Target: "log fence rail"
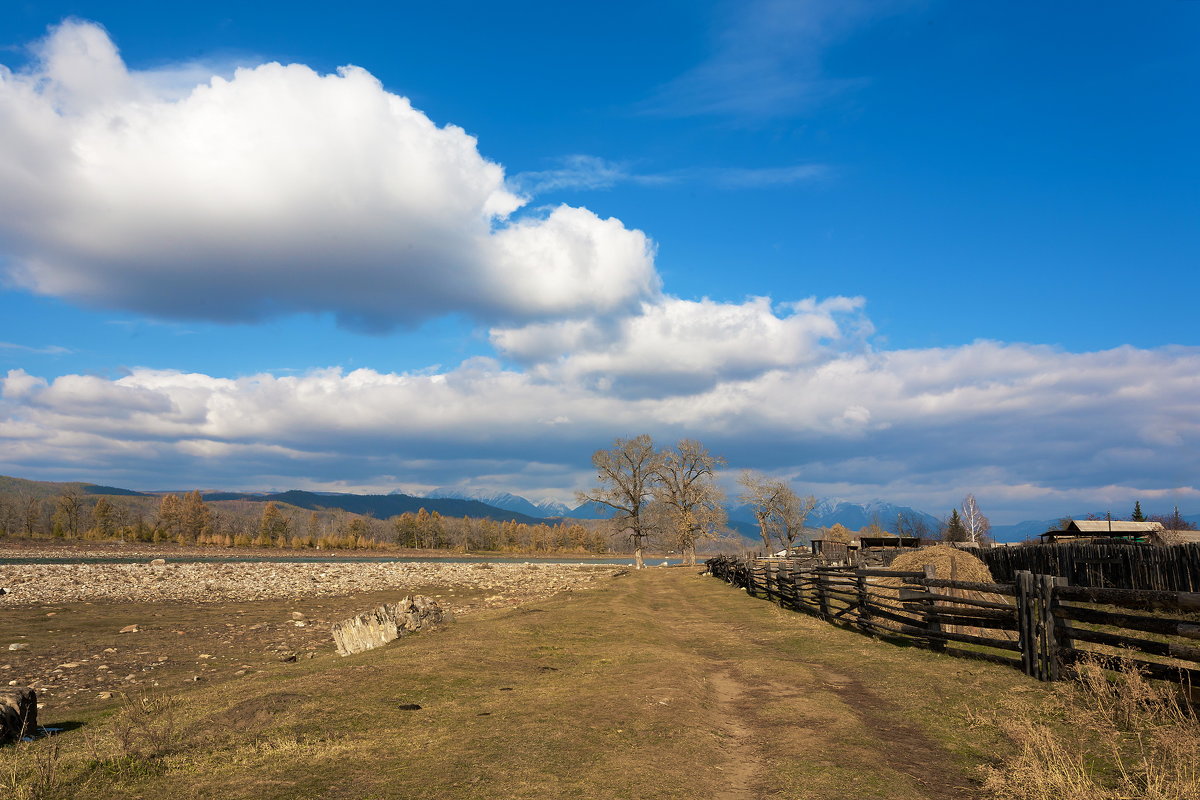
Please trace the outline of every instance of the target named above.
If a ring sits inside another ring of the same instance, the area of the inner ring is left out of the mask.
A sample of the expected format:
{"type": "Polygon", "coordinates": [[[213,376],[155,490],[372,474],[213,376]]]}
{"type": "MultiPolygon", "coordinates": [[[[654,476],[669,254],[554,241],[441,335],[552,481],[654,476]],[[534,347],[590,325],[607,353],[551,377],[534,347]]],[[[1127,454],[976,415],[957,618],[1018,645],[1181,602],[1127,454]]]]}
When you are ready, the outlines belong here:
{"type": "Polygon", "coordinates": [[[1118,658],[1152,677],[1200,687],[1200,593],[1068,585],[1066,577],[1016,570],[1013,582],[970,582],[937,578],[930,567],[920,572],[824,566],[798,559],[742,559],[720,557],[707,560],[708,573],[783,608],[810,614],[832,623],[873,635],[960,656],[1013,666],[1042,681],[1061,680],[1064,666],[1090,654],[1118,658]]]}

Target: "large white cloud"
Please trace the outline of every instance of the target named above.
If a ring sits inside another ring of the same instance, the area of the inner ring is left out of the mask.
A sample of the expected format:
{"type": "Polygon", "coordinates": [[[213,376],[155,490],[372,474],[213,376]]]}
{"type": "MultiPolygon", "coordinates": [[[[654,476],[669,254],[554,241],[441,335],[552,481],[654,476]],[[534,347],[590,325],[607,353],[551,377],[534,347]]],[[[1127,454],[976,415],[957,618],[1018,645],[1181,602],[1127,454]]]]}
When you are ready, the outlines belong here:
{"type": "Polygon", "coordinates": [[[627,396],[690,394],[728,380],[751,378],[773,369],[794,369],[820,362],[833,354],[861,349],[873,328],[862,313],[863,298],[810,299],[773,308],[769,298],[757,297],[739,304],[666,298],[643,305],[639,313],[611,320],[574,320],[536,323],[516,328],[496,328],[490,333],[494,345],[505,355],[530,366],[533,374],[546,380],[578,382],[627,396]]]}
{"type": "Polygon", "coordinates": [[[16,73],[0,68],[0,239],[12,281],[34,290],[78,301],[164,316],[234,321],[292,312],[334,312],[346,323],[377,329],[459,311],[493,322],[602,313],[629,307],[657,292],[652,245],[642,233],[579,208],[562,207],[514,221],[509,216],[526,202],[507,188],[503,168],[480,156],[475,139],[454,125],[438,126],[403,97],[387,92],[371,74],[354,66],[323,76],[303,65],[270,63],[196,81],[197,68],[129,71],[102,27],[71,20],[54,29],[39,47],[33,67],[16,73]]]}
{"type": "Polygon", "coordinates": [[[734,466],[756,466],[796,477],[797,485],[821,493],[894,498],[946,509],[970,489],[994,513],[1013,509],[1050,516],[1138,496],[1159,503],[1200,501],[1200,426],[1193,400],[1200,391],[1200,348],[1135,349],[1073,354],[1046,347],[980,342],[960,348],[826,354],[744,377],[724,377],[693,391],[625,400],[585,379],[549,379],[477,358],[437,375],[330,369],[283,377],[266,374],[235,379],[140,369],[116,380],[70,375],[48,381],[14,369],[0,387],[0,472],[62,478],[121,479],[144,488],[162,483],[237,486],[436,485],[470,480],[531,492],[568,491],[588,480],[587,454],[616,437],[648,432],[665,441],[691,435],[728,456],[734,466]]]}

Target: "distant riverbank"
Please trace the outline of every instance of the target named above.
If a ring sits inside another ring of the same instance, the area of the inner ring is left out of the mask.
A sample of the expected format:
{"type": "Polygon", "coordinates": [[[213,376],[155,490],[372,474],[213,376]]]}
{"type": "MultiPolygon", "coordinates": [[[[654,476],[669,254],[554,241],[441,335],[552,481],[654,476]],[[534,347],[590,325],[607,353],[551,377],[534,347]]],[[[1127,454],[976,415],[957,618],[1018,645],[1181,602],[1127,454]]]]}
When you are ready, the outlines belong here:
{"type": "MultiPolygon", "coordinates": [[[[135,564],[159,558],[178,564],[264,563],[293,564],[342,563],[382,563],[397,562],[443,564],[508,563],[633,565],[633,555],[616,554],[597,556],[573,553],[487,553],[408,549],[386,550],[297,550],[274,548],[221,548],[184,546],[162,543],[90,542],[86,543],[20,539],[0,540],[0,565],[43,564],[135,564]]],[[[658,566],[666,562],[670,567],[683,563],[679,556],[657,555],[645,556],[646,564],[658,566]]]]}

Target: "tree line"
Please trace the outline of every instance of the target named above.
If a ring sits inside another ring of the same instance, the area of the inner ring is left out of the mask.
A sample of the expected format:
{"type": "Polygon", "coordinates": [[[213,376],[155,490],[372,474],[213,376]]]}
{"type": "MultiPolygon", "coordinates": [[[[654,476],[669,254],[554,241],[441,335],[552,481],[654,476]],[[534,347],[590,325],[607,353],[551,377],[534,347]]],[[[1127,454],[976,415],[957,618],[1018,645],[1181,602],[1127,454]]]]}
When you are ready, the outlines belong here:
{"type": "Polygon", "coordinates": [[[525,553],[572,553],[600,555],[622,550],[600,526],[573,521],[554,524],[532,524],[486,519],[446,517],[424,509],[381,519],[335,509],[311,511],[268,502],[236,501],[205,502],[198,491],[149,498],[86,496],[72,489],[52,498],[24,494],[0,496],[0,536],[42,537],[67,541],[120,541],[220,547],[270,547],[280,549],[398,549],[402,548],[525,553]]]}

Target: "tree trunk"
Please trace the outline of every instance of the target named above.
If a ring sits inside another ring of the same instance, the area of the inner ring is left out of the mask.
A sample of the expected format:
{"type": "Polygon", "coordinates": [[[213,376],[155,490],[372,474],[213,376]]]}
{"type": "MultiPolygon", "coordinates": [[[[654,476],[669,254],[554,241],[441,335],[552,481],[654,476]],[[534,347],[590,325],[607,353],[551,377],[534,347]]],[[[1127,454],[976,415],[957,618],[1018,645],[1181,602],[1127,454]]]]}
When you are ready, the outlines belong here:
{"type": "Polygon", "coordinates": [[[696,554],[695,545],[686,547],[685,552],[685,564],[690,567],[696,565],[696,554]]]}
{"type": "Polygon", "coordinates": [[[644,568],[643,551],[641,544],[639,543],[635,548],[635,568],[639,570],[644,568]]]}

